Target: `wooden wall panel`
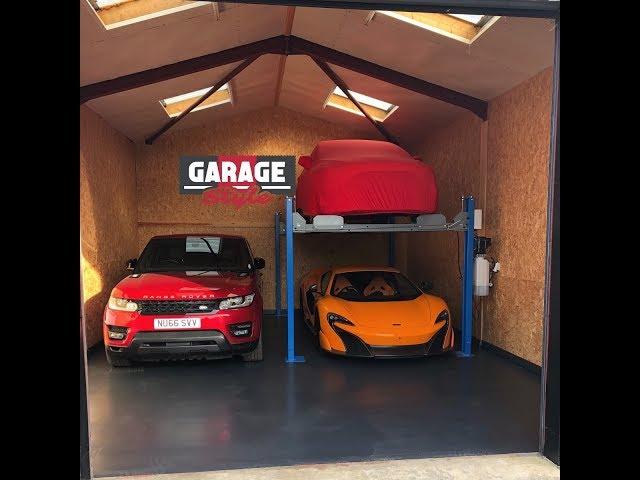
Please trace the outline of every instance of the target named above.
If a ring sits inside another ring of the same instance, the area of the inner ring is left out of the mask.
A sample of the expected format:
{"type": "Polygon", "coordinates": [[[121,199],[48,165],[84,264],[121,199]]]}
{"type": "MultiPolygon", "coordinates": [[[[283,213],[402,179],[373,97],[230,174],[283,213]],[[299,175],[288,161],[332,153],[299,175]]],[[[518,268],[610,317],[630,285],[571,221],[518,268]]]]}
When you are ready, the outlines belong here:
{"type": "MultiPolygon", "coordinates": [[[[471,194],[477,199],[478,208],[482,208],[481,194],[483,190],[484,181],[482,170],[479,139],[482,121],[470,113],[464,113],[454,122],[445,128],[429,133],[424,144],[415,148],[418,155],[425,161],[433,166],[439,191],[438,209],[450,220],[462,209],[461,196],[471,194]]],[[[417,281],[428,280],[434,284],[434,293],[443,297],[450,306],[454,325],[460,326],[461,283],[457,264],[458,258],[458,244],[462,248],[463,234],[450,232],[407,234],[407,263],[409,277],[417,281]]]]}
{"type": "Polygon", "coordinates": [[[502,269],[495,277],[493,294],[486,303],[485,339],[540,366],[542,359],[543,297],[545,256],[547,193],[552,75],[550,67],[508,92],[491,101],[489,107],[487,204],[486,232],[495,239],[490,253],[501,262],[502,269]]]}
{"type": "MultiPolygon", "coordinates": [[[[178,162],[181,155],[242,154],[268,155],[289,154],[295,155],[308,154],[319,141],[324,139],[359,138],[356,134],[343,127],[279,107],[258,110],[209,125],[168,133],[151,146],[139,145],[137,154],[138,248],[140,252],[151,236],[170,233],[211,232],[240,234],[248,239],[256,256],[263,256],[267,263],[263,272],[265,309],[274,309],[274,212],[279,211],[284,215],[284,200],[279,195],[266,205],[248,205],[237,209],[227,205],[204,206],[200,195],[180,195],[178,188],[178,162]]],[[[297,280],[311,269],[327,264],[371,263],[386,262],[386,236],[373,234],[362,243],[362,237],[337,235],[314,235],[310,236],[296,236],[296,274],[297,280]]],[[[284,253],[284,239],[282,239],[282,272],[285,272],[284,253]]],[[[283,294],[282,306],[286,304],[283,294]]],[[[297,166],[299,175],[302,167],[297,166]]]]}
{"type": "MultiPolygon", "coordinates": [[[[484,302],[484,326],[483,339],[540,366],[541,358],[544,272],[550,113],[551,69],[547,69],[490,102],[488,121],[484,124],[469,114],[464,114],[450,125],[429,134],[424,144],[415,149],[425,160],[434,166],[439,187],[439,208],[449,219],[461,209],[460,195],[474,194],[477,207],[483,209],[483,229],[478,233],[491,237],[493,242],[489,254],[501,262],[502,270],[493,278],[494,286],[484,302]],[[486,158],[482,156],[483,128],[485,132],[486,158]]],[[[461,286],[457,265],[457,242],[455,233],[407,235],[407,260],[410,276],[418,280],[428,279],[434,282],[436,292],[449,302],[456,326],[460,326],[460,304],[461,286]]],[[[473,336],[480,337],[480,302],[476,300],[476,317],[473,336]]]]}
{"type": "Polygon", "coordinates": [[[125,276],[124,266],[127,259],[137,255],[137,247],[135,169],[135,148],[132,142],[115,130],[85,105],[80,110],[80,207],[81,263],[87,342],[87,346],[92,346],[102,339],[102,313],[114,285],[125,276]]]}

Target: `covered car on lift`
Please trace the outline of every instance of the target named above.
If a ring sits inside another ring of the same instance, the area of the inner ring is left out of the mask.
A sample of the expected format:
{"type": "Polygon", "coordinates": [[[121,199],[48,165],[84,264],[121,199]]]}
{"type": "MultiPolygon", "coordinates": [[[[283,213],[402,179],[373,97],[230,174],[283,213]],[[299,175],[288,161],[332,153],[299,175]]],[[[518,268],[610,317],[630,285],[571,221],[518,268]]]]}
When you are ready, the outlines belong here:
{"type": "Polygon", "coordinates": [[[437,190],[434,173],[431,166],[412,156],[402,148],[390,142],[370,140],[331,140],[319,142],[310,155],[300,157],[298,163],[305,168],[298,180],[296,194],[296,207],[304,216],[329,215],[349,215],[394,214],[417,215],[437,212],[437,190]]]}

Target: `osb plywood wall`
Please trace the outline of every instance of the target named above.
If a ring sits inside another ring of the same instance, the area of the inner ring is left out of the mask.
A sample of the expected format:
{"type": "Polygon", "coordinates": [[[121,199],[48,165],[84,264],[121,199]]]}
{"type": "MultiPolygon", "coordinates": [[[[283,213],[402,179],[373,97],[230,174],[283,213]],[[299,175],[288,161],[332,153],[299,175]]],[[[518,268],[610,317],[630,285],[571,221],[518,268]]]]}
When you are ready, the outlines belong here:
{"type": "MultiPolygon", "coordinates": [[[[438,200],[439,211],[450,220],[462,209],[461,196],[470,194],[476,198],[479,208],[483,208],[481,194],[483,190],[484,176],[481,161],[480,141],[482,121],[470,113],[461,116],[455,122],[444,128],[434,132],[430,132],[424,145],[416,149],[417,154],[434,168],[439,195],[438,200]]],[[[458,266],[458,245],[462,246],[463,234],[450,232],[406,234],[407,250],[407,265],[409,277],[417,281],[428,280],[434,284],[434,293],[443,297],[448,303],[456,326],[460,327],[461,283],[458,266]]]]}
{"type": "MultiPolygon", "coordinates": [[[[203,205],[201,195],[180,195],[178,188],[178,168],[180,155],[244,154],[263,155],[291,154],[297,156],[310,153],[314,146],[322,139],[356,138],[354,133],[343,127],[282,108],[267,108],[196,128],[168,133],[151,146],[138,145],[137,162],[138,248],[140,252],[153,235],[176,233],[204,232],[238,234],[247,238],[255,256],[265,257],[266,267],[263,271],[263,294],[265,298],[265,309],[275,309],[274,230],[274,212],[284,213],[283,197],[277,195],[266,205],[248,205],[237,209],[228,205],[203,205]]],[[[330,264],[337,265],[362,262],[371,263],[386,262],[386,237],[382,235],[371,235],[365,238],[351,235],[299,235],[295,241],[296,282],[311,269],[330,264]]],[[[286,305],[284,290],[284,239],[281,240],[283,284],[282,306],[286,305]]],[[[297,166],[299,175],[302,167],[297,166]]]]}
{"type": "MultiPolygon", "coordinates": [[[[488,122],[484,125],[471,115],[465,115],[452,124],[429,136],[419,153],[434,166],[439,186],[440,210],[450,218],[461,209],[460,195],[473,194],[479,207],[483,209],[483,229],[479,233],[493,238],[489,254],[501,263],[501,271],[493,277],[494,286],[484,302],[484,340],[536,364],[541,365],[545,244],[551,95],[551,69],[547,69],[490,102],[488,122]],[[486,141],[486,158],[482,153],[482,141],[486,141]],[[483,128],[487,129],[483,140],[483,128]]],[[[446,298],[452,309],[455,324],[459,326],[461,285],[458,272],[456,235],[452,233],[408,235],[407,262],[411,276],[433,280],[436,291],[446,298]]],[[[474,336],[480,337],[480,302],[476,300],[476,320],[474,324],[474,336]]]]}
{"type": "Polygon", "coordinates": [[[80,111],[80,193],[81,263],[87,346],[91,346],[102,340],[102,312],[114,285],[126,275],[124,268],[126,260],[137,255],[136,223],[135,148],[132,142],[115,130],[89,108],[82,106],[80,111]]]}
{"type": "Polygon", "coordinates": [[[495,287],[486,309],[485,336],[490,342],[541,366],[542,356],[543,301],[546,229],[546,221],[552,78],[552,71],[550,67],[517,87],[490,102],[489,111],[488,145],[487,210],[486,228],[488,236],[495,237],[490,253],[501,262],[502,269],[494,278],[495,287]]]}

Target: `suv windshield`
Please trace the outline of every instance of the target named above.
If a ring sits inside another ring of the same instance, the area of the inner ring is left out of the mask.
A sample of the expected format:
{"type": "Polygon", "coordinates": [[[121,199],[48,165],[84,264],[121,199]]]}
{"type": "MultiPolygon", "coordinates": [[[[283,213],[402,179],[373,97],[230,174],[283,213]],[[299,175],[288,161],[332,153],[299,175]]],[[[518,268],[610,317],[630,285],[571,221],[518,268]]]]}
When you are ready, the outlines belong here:
{"type": "Polygon", "coordinates": [[[150,241],[142,253],[135,270],[136,273],[183,271],[227,271],[248,272],[251,267],[251,257],[246,242],[243,238],[204,236],[190,236],[179,238],[157,238],[150,241]]]}
{"type": "Polygon", "coordinates": [[[336,274],[331,289],[331,295],[350,301],[372,301],[376,302],[385,301],[390,301],[411,300],[417,298],[421,293],[407,278],[400,274],[395,272],[381,271],[359,271],[357,272],[348,272],[336,274]]]}

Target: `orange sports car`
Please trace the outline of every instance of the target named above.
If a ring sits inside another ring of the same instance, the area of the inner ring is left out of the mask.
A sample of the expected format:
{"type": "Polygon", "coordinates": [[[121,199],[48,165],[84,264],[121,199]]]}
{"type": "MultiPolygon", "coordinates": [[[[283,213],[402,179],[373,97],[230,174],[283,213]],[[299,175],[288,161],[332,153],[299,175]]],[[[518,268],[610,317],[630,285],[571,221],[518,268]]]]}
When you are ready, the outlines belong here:
{"type": "Polygon", "coordinates": [[[395,268],[385,267],[364,267],[360,266],[323,269],[313,271],[302,280],[300,291],[300,303],[305,322],[315,334],[320,348],[334,354],[364,357],[402,357],[423,356],[447,352],[453,348],[454,338],[448,306],[442,298],[424,293],[395,268]]]}

